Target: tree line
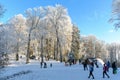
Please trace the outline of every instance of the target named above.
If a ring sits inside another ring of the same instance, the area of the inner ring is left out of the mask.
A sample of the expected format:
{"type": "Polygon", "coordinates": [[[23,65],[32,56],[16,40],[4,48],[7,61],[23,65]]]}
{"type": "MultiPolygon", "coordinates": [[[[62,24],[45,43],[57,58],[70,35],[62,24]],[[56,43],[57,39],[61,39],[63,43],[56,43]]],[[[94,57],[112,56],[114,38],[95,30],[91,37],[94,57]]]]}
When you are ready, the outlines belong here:
{"type": "MultiPolygon", "coordinates": [[[[52,6],[40,7],[30,8],[25,11],[25,15],[21,14],[14,15],[13,17],[8,20],[5,24],[1,24],[0,31],[0,54],[15,54],[16,56],[16,61],[18,61],[21,54],[24,55],[26,55],[26,63],[29,63],[30,57],[34,55],[35,56],[43,62],[44,59],[42,58],[46,57],[48,59],[53,58],[51,59],[62,61],[60,62],[67,60],[69,53],[72,51],[74,54],[75,59],[77,60],[83,57],[83,56],[87,58],[87,57],[91,57],[100,58],[104,60],[104,61],[109,60],[112,62],[116,60],[119,62],[120,52],[119,50],[120,46],[118,43],[113,43],[109,44],[104,42],[104,41],[97,39],[94,35],[90,35],[86,36],[80,35],[80,31],[77,25],[73,24],[66,8],[61,5],[54,5],[56,6],[52,6]]],[[[5,10],[4,8],[0,15],[4,14],[5,10]]],[[[114,19],[112,18],[108,21],[113,21],[114,19]]],[[[120,26],[116,27],[119,28],[119,27],[120,26]]]]}

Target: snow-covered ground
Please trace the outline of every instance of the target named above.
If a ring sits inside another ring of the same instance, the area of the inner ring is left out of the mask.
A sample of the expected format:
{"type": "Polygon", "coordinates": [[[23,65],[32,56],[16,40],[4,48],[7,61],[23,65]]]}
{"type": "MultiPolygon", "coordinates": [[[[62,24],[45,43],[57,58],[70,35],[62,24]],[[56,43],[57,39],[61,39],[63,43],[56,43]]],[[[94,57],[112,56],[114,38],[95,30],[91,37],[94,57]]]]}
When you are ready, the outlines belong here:
{"type": "MultiPolygon", "coordinates": [[[[40,68],[40,64],[39,61],[32,60],[31,63],[27,64],[25,64],[25,61],[21,60],[19,61],[21,62],[10,62],[13,63],[1,71],[0,72],[0,80],[91,80],[93,79],[88,79],[88,77],[89,71],[85,71],[83,70],[83,66],[79,64],[77,64],[70,66],[65,66],[64,63],[62,63],[55,61],[52,60],[47,62],[47,68],[40,68]],[[50,63],[54,64],[52,65],[54,66],[50,67],[50,63]]],[[[94,68],[94,72],[93,73],[95,77],[95,79],[93,80],[116,80],[120,80],[120,73],[118,69],[118,73],[115,75],[112,74],[112,70],[111,68],[108,74],[110,75],[110,78],[109,79],[106,77],[107,78],[102,78],[102,66],[98,68],[94,68]]]]}

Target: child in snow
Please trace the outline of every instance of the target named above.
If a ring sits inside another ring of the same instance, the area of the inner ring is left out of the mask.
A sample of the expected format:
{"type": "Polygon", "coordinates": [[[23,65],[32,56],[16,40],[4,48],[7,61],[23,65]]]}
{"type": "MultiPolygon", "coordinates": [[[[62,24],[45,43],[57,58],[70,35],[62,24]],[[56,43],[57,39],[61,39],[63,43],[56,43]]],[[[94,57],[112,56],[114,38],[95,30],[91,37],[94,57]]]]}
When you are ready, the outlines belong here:
{"type": "Polygon", "coordinates": [[[105,74],[109,79],[109,75],[107,73],[107,69],[108,71],[107,67],[108,68],[106,64],[104,64],[103,67],[103,78],[105,78],[105,74]]]}

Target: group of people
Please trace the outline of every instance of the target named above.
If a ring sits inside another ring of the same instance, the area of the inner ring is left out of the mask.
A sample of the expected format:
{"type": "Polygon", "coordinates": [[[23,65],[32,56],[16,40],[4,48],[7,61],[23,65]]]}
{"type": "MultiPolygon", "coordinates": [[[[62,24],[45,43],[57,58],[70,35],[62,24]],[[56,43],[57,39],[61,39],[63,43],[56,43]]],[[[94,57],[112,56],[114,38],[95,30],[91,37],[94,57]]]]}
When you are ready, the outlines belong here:
{"type": "Polygon", "coordinates": [[[110,64],[109,60],[108,62],[104,64],[103,69],[103,77],[104,79],[105,75],[109,78],[111,77],[106,73],[109,72],[109,69],[111,66],[113,74],[116,74],[117,73],[117,69],[116,62],[115,60],[112,64],[110,64]]]}
{"type": "MultiPolygon", "coordinates": [[[[109,61],[103,64],[103,77],[104,79],[106,75],[109,79],[110,77],[108,74],[110,66],[111,68],[112,66],[113,74],[115,74],[117,73],[117,69],[116,62],[113,62],[111,65],[109,61]]],[[[87,58],[82,64],[83,64],[84,70],[88,70],[87,64],[89,67],[89,73],[88,78],[92,77],[93,80],[95,78],[93,74],[94,68],[94,63],[98,69],[98,65],[97,62],[92,62],[94,61],[90,62],[89,61],[87,58]]]]}
{"type": "Polygon", "coordinates": [[[70,66],[76,64],[77,60],[73,59],[67,59],[69,60],[65,61],[65,66],[70,66]]]}
{"type": "MultiPolygon", "coordinates": [[[[40,67],[43,68],[47,68],[47,63],[45,62],[40,62],[40,67]]],[[[52,67],[52,63],[50,63],[50,67],[52,67]]]]}

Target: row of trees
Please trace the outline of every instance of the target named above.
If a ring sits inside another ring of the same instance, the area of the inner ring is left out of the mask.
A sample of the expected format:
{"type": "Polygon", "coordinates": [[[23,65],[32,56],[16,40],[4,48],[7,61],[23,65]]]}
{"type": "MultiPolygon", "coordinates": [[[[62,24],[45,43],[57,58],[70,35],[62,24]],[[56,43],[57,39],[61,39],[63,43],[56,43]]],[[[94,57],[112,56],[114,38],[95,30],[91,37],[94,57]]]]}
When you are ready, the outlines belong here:
{"type": "MultiPolygon", "coordinates": [[[[98,57],[104,60],[109,60],[112,62],[116,60],[120,61],[119,60],[120,55],[119,47],[120,49],[120,44],[114,43],[110,44],[106,44],[104,41],[98,40],[95,36],[91,35],[87,36],[80,36],[80,31],[77,26],[73,24],[68,14],[67,9],[60,5],[57,5],[55,6],[40,7],[34,8],[30,8],[26,10],[25,15],[20,14],[16,15],[9,19],[7,23],[5,24],[1,24],[0,31],[0,53],[11,54],[11,53],[16,54],[16,58],[17,62],[19,59],[19,55],[22,54],[26,55],[26,63],[29,63],[29,58],[34,55],[41,59],[41,61],[43,61],[43,57],[52,58],[56,60],[60,60],[62,62],[63,60],[67,60],[67,57],[71,51],[74,53],[74,56],[76,60],[80,59],[83,55],[86,57],[98,57]]],[[[116,20],[112,18],[111,17],[110,21],[116,20]]],[[[4,9],[2,13],[3,15],[4,11],[4,9]]]]}
{"type": "Polygon", "coordinates": [[[118,60],[116,61],[120,62],[119,58],[120,56],[120,44],[118,43],[113,43],[109,44],[104,42],[104,41],[98,39],[93,35],[89,35],[87,36],[81,36],[80,43],[80,54],[85,56],[86,57],[93,57],[100,58],[105,61],[109,60],[111,62],[118,60]]]}
{"type": "Polygon", "coordinates": [[[1,34],[1,44],[2,44],[7,47],[6,48],[2,47],[0,48],[4,48],[4,52],[2,49],[0,51],[3,51],[3,53],[15,53],[16,55],[16,60],[19,60],[19,54],[25,54],[26,56],[26,63],[29,63],[29,59],[33,54],[36,56],[41,57],[41,61],[43,61],[43,57],[47,57],[50,58],[50,57],[56,60],[60,60],[62,62],[71,50],[72,50],[75,52],[76,56],[76,58],[79,50],[80,31],[79,31],[77,26],[73,25],[69,16],[67,12],[67,9],[60,5],[57,5],[55,6],[40,7],[34,8],[30,8],[26,10],[26,15],[19,14],[14,16],[8,20],[9,21],[5,24],[0,25],[3,27],[0,27],[5,29],[1,30],[3,29],[0,30],[3,31],[3,34],[1,34]],[[71,44],[75,46],[71,47],[71,44]],[[4,40],[3,38],[4,36],[4,40]]]}

